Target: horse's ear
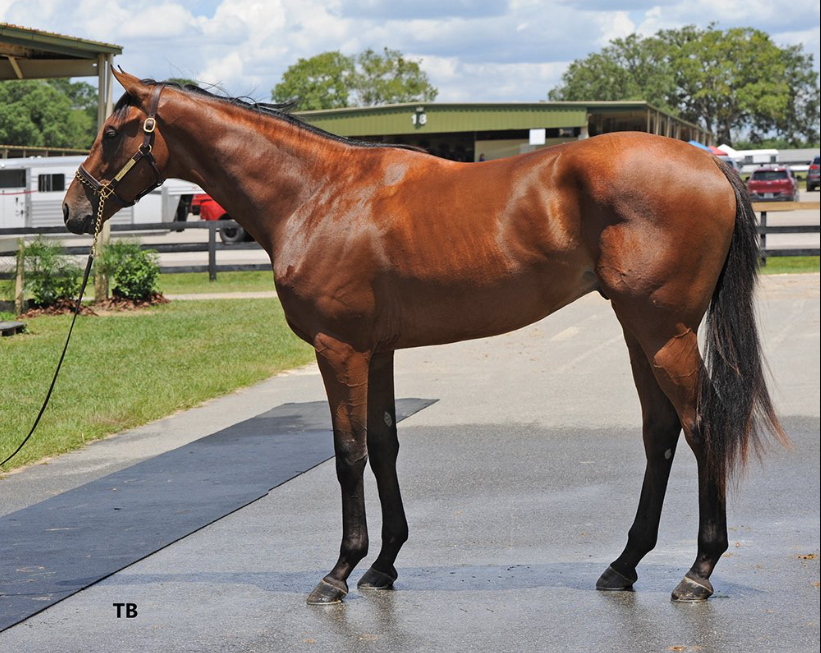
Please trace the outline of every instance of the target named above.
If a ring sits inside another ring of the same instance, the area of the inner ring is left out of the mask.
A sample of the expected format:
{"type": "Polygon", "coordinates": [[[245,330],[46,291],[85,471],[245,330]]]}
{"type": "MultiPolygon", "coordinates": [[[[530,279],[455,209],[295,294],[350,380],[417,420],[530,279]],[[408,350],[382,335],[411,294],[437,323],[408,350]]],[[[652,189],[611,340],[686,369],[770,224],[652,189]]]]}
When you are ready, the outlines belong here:
{"type": "Polygon", "coordinates": [[[140,79],[120,69],[119,71],[112,67],[112,73],[129,95],[136,98],[140,98],[147,93],[145,85],[140,80],[140,79]]]}

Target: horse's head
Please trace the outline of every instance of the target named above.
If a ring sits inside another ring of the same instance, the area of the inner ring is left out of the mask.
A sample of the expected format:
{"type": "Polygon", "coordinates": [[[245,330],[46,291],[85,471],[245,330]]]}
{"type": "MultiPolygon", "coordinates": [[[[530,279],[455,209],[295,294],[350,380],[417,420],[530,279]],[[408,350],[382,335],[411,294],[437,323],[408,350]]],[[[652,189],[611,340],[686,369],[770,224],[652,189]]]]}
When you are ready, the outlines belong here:
{"type": "Polygon", "coordinates": [[[116,109],[103,125],[86,160],[80,167],[64,198],[63,213],[66,226],[73,233],[93,233],[98,215],[104,222],[120,209],[132,205],[144,195],[160,185],[163,180],[162,172],[168,159],[168,150],[158,127],[163,123],[156,114],[163,86],[157,84],[145,84],[135,77],[122,71],[114,74],[127,93],[118,101],[116,109]]]}

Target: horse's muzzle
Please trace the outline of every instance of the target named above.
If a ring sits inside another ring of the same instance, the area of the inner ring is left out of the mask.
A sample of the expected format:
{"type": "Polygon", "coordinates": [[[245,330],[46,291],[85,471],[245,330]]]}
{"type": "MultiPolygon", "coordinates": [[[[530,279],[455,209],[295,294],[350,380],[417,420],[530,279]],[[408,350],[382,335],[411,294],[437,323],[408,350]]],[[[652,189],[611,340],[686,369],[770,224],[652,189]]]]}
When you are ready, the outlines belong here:
{"type": "Polygon", "coordinates": [[[72,233],[80,235],[83,234],[93,234],[94,230],[93,215],[87,214],[81,218],[77,218],[71,217],[70,210],[67,203],[63,203],[63,215],[66,228],[72,233]]]}

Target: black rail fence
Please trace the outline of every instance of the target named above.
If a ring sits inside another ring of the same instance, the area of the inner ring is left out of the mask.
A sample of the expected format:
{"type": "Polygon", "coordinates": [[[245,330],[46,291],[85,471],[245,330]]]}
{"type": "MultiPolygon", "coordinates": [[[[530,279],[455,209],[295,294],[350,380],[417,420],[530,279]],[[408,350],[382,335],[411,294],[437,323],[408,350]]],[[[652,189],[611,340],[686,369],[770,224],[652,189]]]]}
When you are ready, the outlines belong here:
{"type": "MultiPolygon", "coordinates": [[[[199,273],[208,272],[210,281],[216,281],[218,272],[239,271],[264,271],[272,269],[270,264],[217,264],[217,251],[261,250],[261,248],[255,241],[230,244],[221,243],[217,236],[220,229],[240,228],[236,222],[229,220],[214,221],[170,222],[135,224],[110,224],[112,234],[119,233],[135,235],[141,232],[161,232],[180,231],[184,229],[208,229],[208,243],[175,243],[141,244],[142,250],[151,250],[160,253],[187,253],[208,252],[208,263],[204,265],[160,265],[160,272],[166,274],[190,272],[199,273]]],[[[0,229],[0,238],[12,236],[28,236],[58,234],[62,236],[68,235],[64,226],[0,229]]],[[[63,247],[63,253],[70,255],[88,255],[89,245],[63,247]]],[[[13,278],[15,273],[0,271],[0,279],[13,278]]]]}
{"type": "MultiPolygon", "coordinates": [[[[271,269],[269,264],[217,264],[218,251],[258,250],[260,246],[254,242],[227,244],[218,241],[218,230],[240,227],[236,222],[228,220],[215,221],[167,222],[140,224],[110,224],[112,233],[168,232],[189,229],[208,229],[208,243],[192,243],[142,244],[141,248],[162,253],[185,253],[208,252],[208,263],[204,265],[160,265],[160,271],[165,274],[189,272],[198,273],[207,272],[210,280],[215,281],[219,272],[236,271],[263,271],[271,269]]],[[[766,265],[766,259],[772,257],[821,256],[820,248],[767,248],[767,236],[773,234],[821,234],[820,224],[809,225],[773,226],[768,225],[768,213],[790,211],[800,209],[819,209],[819,203],[803,202],[755,203],[753,208],[760,214],[759,229],[763,257],[762,264],[766,265]]],[[[66,228],[60,226],[49,227],[0,229],[0,237],[27,236],[55,234],[67,236],[66,228]]],[[[88,246],[65,246],[63,252],[72,255],[84,255],[88,253],[88,246]]],[[[14,278],[15,271],[0,271],[0,279],[14,278]]]]}
{"type": "Polygon", "coordinates": [[[762,265],[766,265],[767,258],[775,256],[821,256],[821,248],[786,248],[772,249],[767,247],[767,234],[792,234],[821,233],[821,225],[796,225],[768,226],[768,212],[783,212],[801,209],[820,210],[821,206],[817,203],[803,202],[786,203],[782,205],[773,205],[766,203],[753,203],[753,209],[759,213],[759,224],[758,229],[760,236],[760,244],[762,252],[762,265]]]}

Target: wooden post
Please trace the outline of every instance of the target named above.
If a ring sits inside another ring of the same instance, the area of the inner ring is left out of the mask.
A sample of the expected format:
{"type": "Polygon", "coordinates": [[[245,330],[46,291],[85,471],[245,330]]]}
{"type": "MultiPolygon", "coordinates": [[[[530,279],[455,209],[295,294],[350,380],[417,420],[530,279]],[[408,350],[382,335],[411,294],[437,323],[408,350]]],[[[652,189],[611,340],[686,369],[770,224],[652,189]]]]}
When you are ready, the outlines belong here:
{"type": "Polygon", "coordinates": [[[761,211],[759,224],[762,229],[762,233],[760,234],[761,266],[762,267],[766,266],[767,262],[766,245],[766,234],[765,230],[767,225],[767,211],[761,211]]]}
{"type": "Polygon", "coordinates": [[[216,234],[218,221],[213,221],[209,223],[208,261],[209,281],[217,281],[216,260],[216,234]]]}
{"type": "MultiPolygon", "coordinates": [[[[95,291],[95,301],[99,302],[109,297],[109,281],[107,276],[100,265],[95,265],[94,285],[95,291]]],[[[109,222],[107,220],[103,225],[98,238],[97,245],[97,251],[94,253],[95,259],[99,261],[103,247],[109,243],[111,231],[109,222]]]]}
{"type": "Polygon", "coordinates": [[[17,315],[22,314],[24,309],[24,267],[25,245],[25,240],[21,237],[18,241],[18,245],[16,261],[15,305],[15,311],[17,315]]]}
{"type": "MultiPolygon", "coordinates": [[[[112,111],[112,98],[113,76],[111,70],[113,63],[112,55],[98,54],[98,102],[97,125],[98,131],[112,111]]],[[[109,279],[103,272],[99,264],[95,268],[94,282],[95,294],[95,301],[100,301],[109,298],[109,279]]],[[[98,247],[94,255],[98,260],[103,247],[109,243],[111,230],[109,222],[104,222],[98,240],[98,247]]]]}

